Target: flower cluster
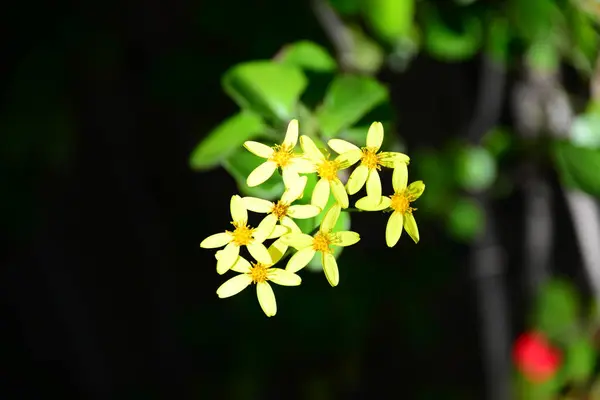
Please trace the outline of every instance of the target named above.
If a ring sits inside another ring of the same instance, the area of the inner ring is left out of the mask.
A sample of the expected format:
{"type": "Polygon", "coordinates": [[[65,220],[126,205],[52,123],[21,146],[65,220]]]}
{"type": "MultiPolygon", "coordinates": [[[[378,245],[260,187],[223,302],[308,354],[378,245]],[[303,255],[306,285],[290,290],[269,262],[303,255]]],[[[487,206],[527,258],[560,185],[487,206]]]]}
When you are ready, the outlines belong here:
{"type": "Polygon", "coordinates": [[[218,287],[217,295],[222,298],[233,296],[252,284],[256,284],[257,296],[261,307],[267,316],[276,315],[277,307],[273,290],[268,282],[286,286],[299,286],[302,280],[297,274],[319,253],[325,277],[332,287],[339,284],[339,269],[333,253],[333,246],[350,246],[360,241],[360,234],[350,231],[334,231],[341,212],[349,207],[349,197],[366,186],[366,195],[354,204],[357,210],[391,212],[386,229],[386,243],[391,248],[397,243],[404,228],[416,244],[420,239],[411,203],[421,196],[425,187],[421,180],[407,185],[409,157],[401,153],[380,151],[384,135],[382,123],[374,122],[367,131],[366,146],[361,148],[341,139],[330,139],[328,145],[338,155],[333,158],[321,151],[309,136],[303,135],[298,139],[298,120],[293,120],[289,123],[283,144],[270,146],[250,140],[244,143],[245,149],[266,160],[247,176],[247,186],[252,187],[265,183],[278,169],[286,189],[278,202],[252,197],[231,196],[230,207],[233,229],[211,235],[201,242],[201,248],[223,248],[215,253],[217,273],[223,274],[230,270],[240,273],[218,287]],[[318,228],[309,234],[303,232],[293,220],[315,217],[323,212],[331,196],[335,199],[335,204],[326,210],[318,228]],[[379,172],[382,167],[393,169],[392,181],[394,193],[389,196],[383,196],[379,172]],[[303,197],[308,175],[317,173],[318,180],[310,196],[310,204],[293,204],[303,197]],[[248,226],[248,211],[267,214],[256,227],[248,226]],[[358,164],[345,184],[340,180],[339,172],[358,164]],[[273,266],[283,261],[290,247],[296,250],[283,269],[273,266]],[[244,247],[255,261],[249,261],[240,254],[240,247],[244,247]],[[267,249],[264,243],[270,239],[276,239],[267,249]],[[302,152],[294,151],[299,140],[302,152]]]}

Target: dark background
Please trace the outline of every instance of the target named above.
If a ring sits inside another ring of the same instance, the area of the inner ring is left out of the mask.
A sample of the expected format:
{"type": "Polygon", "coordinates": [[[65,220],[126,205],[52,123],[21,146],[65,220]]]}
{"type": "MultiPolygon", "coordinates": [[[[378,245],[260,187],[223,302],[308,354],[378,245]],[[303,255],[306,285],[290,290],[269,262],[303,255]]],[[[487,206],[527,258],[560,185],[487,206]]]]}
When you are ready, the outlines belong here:
{"type": "MultiPolygon", "coordinates": [[[[189,153],[207,132],[237,108],[221,89],[219,76],[235,62],[272,57],[285,43],[305,39],[329,45],[308,4],[270,0],[211,2],[175,0],[170,2],[12,2],[0,12],[1,70],[0,171],[1,296],[7,312],[4,319],[2,398],[75,397],[89,399],[141,398],[322,399],[341,398],[482,399],[482,365],[476,295],[477,279],[469,272],[467,247],[449,240],[437,222],[418,218],[422,241],[416,246],[405,236],[393,250],[384,246],[385,217],[357,215],[352,228],[362,234],[360,245],[345,251],[340,260],[340,286],[331,289],[322,275],[304,271],[300,288],[275,288],[279,307],[278,315],[268,320],[261,312],[252,289],[228,300],[219,300],[214,292],[224,279],[215,273],[213,252],[197,247],[202,238],[227,228],[229,197],[238,191],[232,178],[221,169],[196,174],[188,166],[189,153]]],[[[411,151],[425,145],[435,147],[466,125],[472,115],[479,63],[443,64],[419,55],[406,74],[383,73],[382,80],[389,83],[401,117],[400,129],[411,151]]],[[[517,333],[524,311],[518,294],[519,204],[518,194],[493,206],[500,222],[509,269],[499,274],[511,284],[511,337],[517,333]]],[[[556,255],[573,250],[573,244],[566,239],[556,255]]],[[[561,235],[570,236],[567,222],[561,235]]]]}

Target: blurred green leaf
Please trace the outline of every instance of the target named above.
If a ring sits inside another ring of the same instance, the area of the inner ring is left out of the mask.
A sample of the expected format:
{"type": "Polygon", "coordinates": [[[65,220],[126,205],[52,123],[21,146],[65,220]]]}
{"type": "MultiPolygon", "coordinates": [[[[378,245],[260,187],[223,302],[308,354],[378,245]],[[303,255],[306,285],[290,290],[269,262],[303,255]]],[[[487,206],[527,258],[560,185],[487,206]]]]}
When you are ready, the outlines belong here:
{"type": "Polygon", "coordinates": [[[266,128],[261,118],[253,113],[247,111],[243,111],[233,116],[228,118],[211,131],[197,146],[192,153],[190,157],[190,163],[191,167],[197,170],[206,170],[214,167],[233,152],[242,146],[245,141],[260,135],[266,128]]]}
{"type": "Polygon", "coordinates": [[[374,78],[363,76],[344,75],[338,77],[331,83],[322,105],[317,111],[317,118],[320,124],[321,130],[326,137],[332,137],[342,130],[349,127],[355,123],[375,107],[387,99],[388,95],[387,89],[374,78]]]}
{"type": "Polygon", "coordinates": [[[455,31],[445,24],[440,17],[439,12],[435,9],[430,7],[425,14],[424,35],[424,45],[426,50],[433,56],[438,58],[443,61],[449,61],[453,62],[465,60],[474,56],[481,46],[483,37],[483,32],[480,19],[474,16],[467,14],[461,14],[460,21],[461,28],[460,31],[455,31]]]}
{"type": "Polygon", "coordinates": [[[448,214],[447,223],[447,227],[452,236],[459,241],[471,241],[481,232],[485,222],[485,219],[483,211],[477,203],[470,199],[465,197],[461,197],[454,202],[448,214]]]}
{"type": "Polygon", "coordinates": [[[487,28],[486,53],[495,61],[504,65],[508,60],[509,54],[510,27],[505,18],[497,17],[492,19],[487,28]]]}
{"type": "Polygon", "coordinates": [[[570,8],[567,17],[569,21],[570,39],[567,50],[575,68],[587,74],[591,74],[594,68],[596,59],[600,45],[600,38],[595,29],[593,21],[590,17],[580,10],[576,8],[570,8]]]}
{"type": "Polygon", "coordinates": [[[595,365],[596,352],[591,342],[585,337],[578,338],[567,346],[566,355],[566,361],[564,367],[565,378],[571,380],[581,383],[586,382],[592,375],[595,365]]]}
{"type": "Polygon", "coordinates": [[[526,54],[526,61],[528,65],[537,70],[547,72],[556,71],[560,65],[560,55],[557,46],[549,40],[542,38],[536,41],[531,45],[526,54]]]}
{"type": "Polygon", "coordinates": [[[357,14],[361,11],[361,7],[364,0],[324,0],[328,1],[331,6],[338,12],[343,15],[349,16],[357,14]]]}
{"type": "Polygon", "coordinates": [[[512,143],[512,138],[511,134],[508,130],[501,128],[494,128],[485,134],[481,142],[490,153],[493,157],[497,158],[505,154],[509,149],[512,143]]]}
{"type": "Polygon", "coordinates": [[[568,187],[576,188],[595,196],[600,197],[600,174],[597,172],[600,171],[600,150],[574,146],[566,141],[557,141],[554,145],[554,153],[558,170],[563,184],[568,187]]]}
{"type": "Polygon", "coordinates": [[[485,147],[468,146],[460,149],[456,156],[456,167],[455,172],[456,180],[460,186],[469,191],[481,191],[490,187],[495,181],[497,174],[497,169],[495,160],[485,147]]]}
{"type": "Polygon", "coordinates": [[[383,40],[391,44],[393,44],[403,37],[408,35],[412,27],[414,18],[415,8],[414,0],[371,0],[364,3],[364,12],[368,22],[375,33],[383,40]]]}
{"type": "Polygon", "coordinates": [[[307,79],[299,68],[289,65],[280,64],[270,61],[253,61],[236,65],[227,71],[223,77],[222,82],[225,91],[241,108],[250,110],[271,119],[275,118],[287,122],[295,116],[295,110],[297,103],[307,84],[307,79]]]}
{"type": "Polygon", "coordinates": [[[556,21],[556,17],[560,11],[553,1],[543,0],[529,0],[525,1],[519,0],[509,0],[507,3],[507,10],[511,19],[511,24],[520,35],[526,40],[531,41],[545,37],[549,37],[556,21]]]}
{"type": "Polygon", "coordinates": [[[565,281],[556,279],[550,281],[543,286],[536,300],[533,317],[534,326],[544,332],[550,337],[554,339],[567,338],[577,327],[577,323],[579,308],[579,300],[576,292],[572,285],[565,281]]]}
{"type": "Polygon", "coordinates": [[[337,65],[334,59],[325,48],[311,41],[301,41],[285,46],[277,60],[283,64],[301,68],[301,69],[322,72],[331,72],[337,70],[337,65]]]}
{"type": "Polygon", "coordinates": [[[576,146],[596,149],[600,149],[600,113],[586,113],[576,117],[571,127],[571,133],[570,138],[572,143],[576,146]]]}
{"type": "Polygon", "coordinates": [[[284,186],[282,178],[277,171],[266,181],[260,185],[255,187],[248,187],[246,183],[247,176],[252,172],[252,170],[265,161],[265,160],[251,153],[241,146],[236,150],[226,159],[222,161],[222,165],[227,172],[234,178],[242,195],[257,197],[272,200],[278,199],[284,191],[284,186]]]}
{"type": "Polygon", "coordinates": [[[364,33],[363,29],[357,25],[349,25],[348,30],[352,38],[353,46],[351,57],[351,64],[354,69],[368,75],[372,75],[378,72],[381,68],[385,60],[385,54],[383,49],[379,44],[379,43],[364,33]]]}

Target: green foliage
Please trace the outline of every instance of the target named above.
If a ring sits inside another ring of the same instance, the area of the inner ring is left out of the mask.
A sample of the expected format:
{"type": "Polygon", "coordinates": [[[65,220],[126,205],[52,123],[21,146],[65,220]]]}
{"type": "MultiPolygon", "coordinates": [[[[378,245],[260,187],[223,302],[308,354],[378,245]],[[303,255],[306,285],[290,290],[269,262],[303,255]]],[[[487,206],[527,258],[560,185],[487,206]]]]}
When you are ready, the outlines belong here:
{"type": "Polygon", "coordinates": [[[253,61],[236,65],[225,73],[222,82],[225,91],[241,108],[250,110],[271,120],[290,121],[296,114],[296,107],[300,97],[307,85],[307,80],[300,69],[291,65],[279,64],[269,61],[253,61]]]}
{"type": "Polygon", "coordinates": [[[387,90],[383,85],[373,78],[364,76],[342,75],[335,78],[329,87],[322,105],[317,111],[317,118],[319,122],[321,130],[325,137],[332,137],[357,122],[371,110],[386,100],[388,96],[387,90]]]}
{"type": "Polygon", "coordinates": [[[415,0],[405,0],[401,1],[393,0],[372,0],[365,3],[365,14],[368,22],[375,33],[383,40],[391,44],[393,44],[403,37],[409,34],[413,24],[415,9],[415,0]]]}
{"type": "Polygon", "coordinates": [[[484,147],[467,146],[458,150],[455,161],[455,174],[456,180],[461,187],[469,191],[475,192],[486,190],[494,183],[497,175],[497,169],[495,160],[488,150],[484,147]]]}
{"type": "Polygon", "coordinates": [[[337,63],[327,51],[321,46],[313,42],[307,41],[301,41],[285,46],[277,60],[283,64],[289,65],[306,70],[310,70],[320,72],[334,72],[337,68],[337,63]]]}
{"type": "Polygon", "coordinates": [[[556,164],[562,180],[563,184],[569,187],[579,189],[592,195],[600,197],[600,167],[600,149],[596,149],[576,146],[566,141],[556,141],[553,148],[556,164]]]}
{"type": "Polygon", "coordinates": [[[571,142],[578,147],[584,147],[594,149],[600,149],[600,113],[592,111],[578,116],[573,122],[571,129],[571,142]]]}
{"type": "Polygon", "coordinates": [[[474,239],[483,229],[485,221],[485,216],[479,204],[466,197],[460,197],[452,204],[447,221],[447,228],[454,238],[460,241],[468,242],[474,239]]]}
{"type": "Polygon", "coordinates": [[[591,342],[586,337],[579,337],[568,344],[566,351],[566,357],[565,364],[563,368],[563,373],[566,378],[581,383],[585,383],[591,376],[593,372],[595,364],[595,350],[591,342]]]}
{"type": "Polygon", "coordinates": [[[576,292],[572,286],[567,282],[561,280],[555,279],[543,286],[536,301],[533,314],[533,325],[537,328],[546,333],[550,338],[559,339],[569,338],[577,330],[579,307],[579,300],[576,292]]]}
{"type": "Polygon", "coordinates": [[[265,129],[265,125],[260,117],[248,111],[243,111],[233,116],[228,118],[211,131],[193,151],[190,158],[190,163],[191,167],[197,170],[206,170],[216,166],[236,150],[246,141],[260,135],[265,129]]]}

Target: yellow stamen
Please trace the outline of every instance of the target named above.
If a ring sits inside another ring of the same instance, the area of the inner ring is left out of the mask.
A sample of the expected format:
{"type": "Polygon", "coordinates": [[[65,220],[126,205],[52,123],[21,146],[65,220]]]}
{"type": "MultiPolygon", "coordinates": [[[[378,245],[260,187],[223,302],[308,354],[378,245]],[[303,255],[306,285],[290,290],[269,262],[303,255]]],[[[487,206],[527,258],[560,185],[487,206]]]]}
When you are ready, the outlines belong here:
{"type": "Polygon", "coordinates": [[[369,169],[375,169],[380,170],[381,168],[380,161],[376,151],[370,148],[361,148],[362,153],[361,160],[361,165],[365,166],[369,169]]]}
{"type": "Polygon", "coordinates": [[[401,192],[397,192],[391,196],[391,204],[390,206],[393,210],[402,214],[407,214],[411,213],[417,209],[410,206],[410,204],[414,199],[404,191],[401,192]]]}
{"type": "Polygon", "coordinates": [[[250,275],[253,283],[260,283],[268,281],[267,276],[268,266],[263,265],[265,264],[257,263],[253,263],[250,271],[250,275]]]}
{"type": "Polygon", "coordinates": [[[318,232],[314,237],[312,246],[315,251],[326,253],[331,253],[332,251],[330,247],[329,247],[332,242],[332,239],[328,233],[318,232]]]}
{"type": "Polygon", "coordinates": [[[284,203],[280,200],[273,207],[271,211],[271,213],[277,217],[280,222],[287,214],[289,206],[288,204],[284,203]]]}
{"type": "Polygon", "coordinates": [[[232,242],[238,246],[246,245],[251,242],[254,229],[249,226],[245,224],[239,224],[235,222],[232,222],[235,228],[233,232],[227,231],[226,232],[232,234],[233,238],[232,242]]]}
{"type": "Polygon", "coordinates": [[[340,168],[340,163],[334,160],[326,160],[321,162],[317,168],[317,172],[320,177],[329,181],[333,180],[337,178],[337,173],[340,168]]]}
{"type": "Polygon", "coordinates": [[[283,168],[289,164],[293,156],[293,149],[286,145],[275,145],[273,148],[275,152],[271,155],[270,160],[275,162],[279,168],[283,168]]]}

